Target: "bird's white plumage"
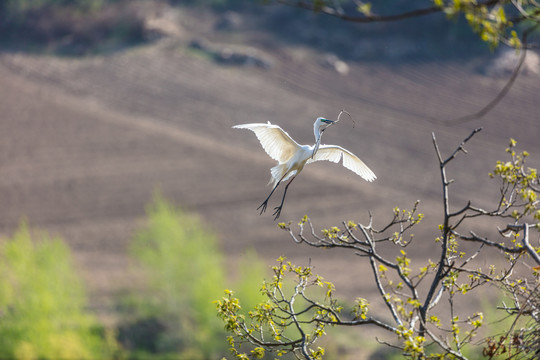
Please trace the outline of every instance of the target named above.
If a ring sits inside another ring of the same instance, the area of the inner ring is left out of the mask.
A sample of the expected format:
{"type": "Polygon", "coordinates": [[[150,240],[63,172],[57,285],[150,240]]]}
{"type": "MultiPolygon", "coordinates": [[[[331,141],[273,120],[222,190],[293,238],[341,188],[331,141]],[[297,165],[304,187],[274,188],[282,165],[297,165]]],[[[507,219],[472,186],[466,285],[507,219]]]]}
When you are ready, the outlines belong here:
{"type": "Polygon", "coordinates": [[[271,177],[270,182],[273,188],[270,194],[259,208],[262,208],[261,213],[265,211],[270,198],[280,183],[288,180],[280,206],[276,207],[274,214],[276,219],[279,217],[288,187],[299,173],[303,170],[304,166],[308,163],[323,160],[339,163],[343,158],[343,166],[357,174],[367,181],[372,181],[377,178],[374,173],[357,157],[349,151],[339,146],[333,145],[320,145],[320,142],[322,133],[327,127],[321,130],[321,125],[334,123],[333,121],[320,117],[314,123],[315,145],[300,145],[293,140],[286,132],[276,125],[259,123],[245,124],[233,126],[233,128],[242,129],[249,129],[255,133],[263,148],[270,157],[279,163],[271,169],[271,177]]]}
{"type": "Polygon", "coordinates": [[[338,164],[342,158],[343,160],[343,166],[370,182],[376,179],[376,176],[366,164],[355,155],[349,151],[339,146],[333,145],[320,145],[318,150],[313,157],[314,158],[308,160],[307,163],[324,160],[330,161],[338,164]]]}
{"type": "Polygon", "coordinates": [[[255,133],[263,148],[271,158],[281,163],[288,161],[297,151],[300,145],[293,140],[285,131],[278,126],[268,123],[269,124],[257,123],[253,123],[251,124],[245,124],[233,126],[233,128],[244,129],[249,129],[255,133]]]}

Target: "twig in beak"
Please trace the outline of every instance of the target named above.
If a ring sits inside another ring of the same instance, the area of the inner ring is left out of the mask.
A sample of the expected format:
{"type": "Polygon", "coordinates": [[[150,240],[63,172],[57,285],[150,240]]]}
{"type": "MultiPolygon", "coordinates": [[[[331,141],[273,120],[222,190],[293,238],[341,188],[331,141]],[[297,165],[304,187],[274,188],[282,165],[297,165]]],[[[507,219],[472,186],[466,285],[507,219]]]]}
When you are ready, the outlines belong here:
{"type": "Polygon", "coordinates": [[[353,124],[353,128],[355,127],[355,123],[354,120],[349,112],[343,109],[342,109],[339,114],[336,120],[332,123],[325,127],[326,130],[329,126],[330,126],[335,124],[339,122],[343,113],[347,114],[351,120],[353,124]]]}
{"type": "Polygon", "coordinates": [[[351,120],[353,125],[353,129],[355,127],[355,123],[350,113],[343,109],[344,110],[341,110],[337,118],[337,120],[333,121],[325,126],[325,127],[321,129],[321,133],[323,132],[331,126],[339,122],[343,113],[347,114],[351,120]]]}
{"type": "Polygon", "coordinates": [[[351,120],[353,124],[353,128],[355,127],[355,123],[354,120],[349,112],[344,109],[342,109],[339,114],[337,120],[336,119],[335,123],[339,122],[342,114],[344,113],[348,115],[351,120]]]}

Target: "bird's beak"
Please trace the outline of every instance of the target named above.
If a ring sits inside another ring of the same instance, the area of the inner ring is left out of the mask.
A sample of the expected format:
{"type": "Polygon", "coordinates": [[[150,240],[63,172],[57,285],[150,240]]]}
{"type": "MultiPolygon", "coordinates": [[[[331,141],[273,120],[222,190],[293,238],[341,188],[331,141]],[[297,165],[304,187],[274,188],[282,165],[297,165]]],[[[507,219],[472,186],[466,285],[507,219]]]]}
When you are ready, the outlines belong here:
{"type": "Polygon", "coordinates": [[[321,133],[322,132],[327,129],[330,125],[332,125],[335,121],[327,119],[323,119],[322,121],[327,124],[327,126],[321,129],[321,133]]]}

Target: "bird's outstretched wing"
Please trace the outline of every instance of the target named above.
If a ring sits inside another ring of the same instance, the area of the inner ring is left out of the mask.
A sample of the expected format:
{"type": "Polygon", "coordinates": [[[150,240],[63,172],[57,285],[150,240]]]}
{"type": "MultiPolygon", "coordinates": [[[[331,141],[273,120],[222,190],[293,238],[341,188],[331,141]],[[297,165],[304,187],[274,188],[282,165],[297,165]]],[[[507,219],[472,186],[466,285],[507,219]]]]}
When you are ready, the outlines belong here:
{"type": "Polygon", "coordinates": [[[281,163],[288,161],[290,159],[300,146],[283,130],[279,126],[268,123],[269,124],[259,123],[254,123],[250,124],[245,124],[233,126],[233,128],[244,129],[249,129],[255,133],[263,148],[271,158],[281,163]]]}
{"type": "Polygon", "coordinates": [[[372,171],[366,164],[355,155],[349,151],[339,146],[333,145],[321,145],[313,158],[308,160],[308,163],[318,161],[325,160],[337,163],[343,158],[343,166],[357,174],[367,181],[371,182],[376,179],[376,175],[372,171]]]}

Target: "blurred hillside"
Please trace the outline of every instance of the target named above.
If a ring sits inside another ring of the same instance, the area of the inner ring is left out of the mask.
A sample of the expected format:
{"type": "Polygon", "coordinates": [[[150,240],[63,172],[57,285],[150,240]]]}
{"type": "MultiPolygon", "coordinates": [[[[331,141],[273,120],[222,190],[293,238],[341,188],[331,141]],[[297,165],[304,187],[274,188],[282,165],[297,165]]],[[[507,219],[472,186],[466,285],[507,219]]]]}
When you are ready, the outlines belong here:
{"type": "MultiPolygon", "coordinates": [[[[79,55],[117,51],[129,46],[150,41],[161,35],[161,31],[148,28],[149,17],[158,15],[172,7],[180,7],[187,11],[210,11],[221,15],[215,26],[216,30],[227,32],[237,30],[263,32],[268,36],[275,37],[293,44],[312,47],[321,51],[331,51],[349,60],[378,61],[462,58],[476,56],[486,52],[487,48],[472,32],[463,19],[457,18],[449,21],[441,14],[394,22],[383,22],[360,26],[326,16],[318,16],[308,11],[285,6],[266,5],[245,0],[136,1],[100,0],[78,0],[69,2],[56,0],[27,0],[23,1],[5,1],[0,4],[0,28],[4,35],[1,39],[4,47],[27,51],[50,52],[66,55],[79,55]]],[[[376,2],[371,10],[382,15],[398,13],[431,6],[430,0],[412,2],[406,1],[376,2]]]]}
{"type": "MultiPolygon", "coordinates": [[[[538,118],[539,68],[537,55],[531,51],[524,71],[506,98],[483,119],[448,127],[438,122],[478,111],[502,89],[517,58],[502,49],[490,54],[464,27],[435,16],[426,18],[416,27],[400,24],[355,25],[284,7],[234,7],[177,6],[164,2],[116,2],[110,7],[100,3],[82,14],[75,8],[28,8],[19,19],[3,17],[1,25],[5,35],[0,59],[0,106],[3,115],[0,124],[0,233],[10,234],[24,216],[30,224],[66,238],[89,285],[93,307],[105,318],[113,312],[113,296],[134,285],[136,278],[125,253],[135,230],[144,223],[145,207],[158,187],[164,197],[200,215],[208,226],[216,232],[229,264],[237,262],[246,249],[254,248],[270,265],[280,254],[305,265],[310,259],[320,273],[335,281],[339,293],[351,296],[367,289],[362,274],[368,266],[351,254],[323,253],[295,245],[287,235],[278,229],[270,214],[259,215],[255,209],[267,195],[269,170],[273,164],[252,134],[231,129],[234,124],[271,121],[285,128],[299,143],[313,143],[312,122],[318,116],[335,117],[342,108],[351,112],[356,127],[345,121],[326,132],[324,142],[342,145],[362,158],[379,177],[370,185],[337,164],[321,163],[308,166],[290,189],[281,220],[295,222],[308,213],[318,228],[338,224],[345,219],[367,222],[369,210],[381,225],[390,218],[394,206],[409,207],[418,199],[429,226],[415,236],[421,246],[416,256],[428,256],[438,250],[433,242],[440,219],[440,180],[430,133],[435,132],[443,152],[452,151],[476,126],[485,128],[467,147],[470,152],[453,163],[449,176],[455,179],[452,207],[459,208],[469,199],[489,208],[498,186],[486,176],[498,159],[502,159],[510,136],[531,154],[531,167],[540,165],[538,118]],[[124,33],[107,25],[123,18],[131,27],[124,33]]],[[[472,226],[481,233],[488,225],[478,222],[472,226]]]]}

